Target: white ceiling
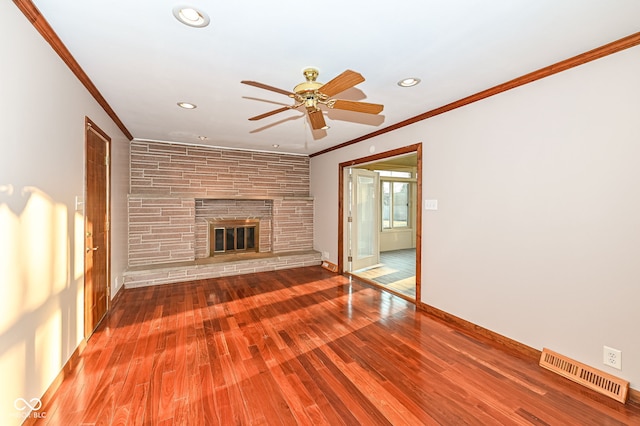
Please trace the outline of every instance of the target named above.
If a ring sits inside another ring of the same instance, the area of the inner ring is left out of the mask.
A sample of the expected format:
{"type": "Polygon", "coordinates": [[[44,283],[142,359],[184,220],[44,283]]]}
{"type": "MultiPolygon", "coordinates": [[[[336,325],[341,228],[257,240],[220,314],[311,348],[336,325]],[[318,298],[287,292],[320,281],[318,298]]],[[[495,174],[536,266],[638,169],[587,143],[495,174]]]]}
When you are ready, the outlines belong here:
{"type": "Polygon", "coordinates": [[[310,154],[347,141],[640,31],[640,0],[397,0],[393,1],[327,0],[318,2],[247,0],[242,1],[74,0],[32,0],[133,136],[141,139],[293,153],[310,154]],[[334,97],[384,104],[385,109],[379,116],[334,110],[324,113],[329,130],[312,131],[303,112],[294,109],[254,122],[246,119],[292,103],[288,96],[239,83],[249,79],[290,91],[303,80],[302,69],[311,65],[320,69],[320,82],[326,82],[348,68],[361,73],[367,81],[334,97]],[[179,3],[197,7],[209,14],[212,23],[206,28],[192,28],[177,22],[171,11],[179,3]],[[419,77],[423,82],[414,88],[401,88],[395,83],[406,77],[419,77]],[[175,104],[181,100],[198,104],[195,110],[183,110],[175,104]],[[208,137],[203,143],[197,136],[208,137]]]}

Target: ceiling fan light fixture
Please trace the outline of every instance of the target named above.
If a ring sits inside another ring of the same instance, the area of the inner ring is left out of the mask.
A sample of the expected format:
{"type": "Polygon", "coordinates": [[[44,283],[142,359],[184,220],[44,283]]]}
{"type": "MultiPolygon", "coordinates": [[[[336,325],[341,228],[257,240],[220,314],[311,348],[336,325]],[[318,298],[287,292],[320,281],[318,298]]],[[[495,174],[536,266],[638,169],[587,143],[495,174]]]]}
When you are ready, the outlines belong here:
{"type": "Polygon", "coordinates": [[[207,14],[199,10],[192,7],[186,6],[177,6],[173,8],[173,15],[182,23],[188,26],[199,28],[205,27],[210,24],[210,19],[207,14]]]}
{"type": "Polygon", "coordinates": [[[303,74],[305,77],[306,81],[295,86],[293,90],[295,93],[305,97],[314,96],[316,91],[323,85],[323,83],[317,82],[316,79],[319,73],[317,69],[312,67],[307,68],[303,69],[303,74]]]}
{"type": "Polygon", "coordinates": [[[177,105],[182,108],[185,109],[193,109],[197,108],[197,105],[187,102],[178,102],[177,105]]]}
{"type": "Polygon", "coordinates": [[[422,81],[418,78],[410,77],[411,78],[406,78],[402,80],[400,80],[397,84],[402,87],[412,87],[420,83],[422,81]]]}
{"type": "Polygon", "coordinates": [[[366,80],[361,74],[348,69],[325,84],[317,82],[318,70],[312,67],[302,70],[306,81],[296,86],[292,92],[254,81],[242,80],[241,83],[283,94],[294,99],[296,103],[249,118],[250,121],[256,121],[292,109],[305,108],[307,117],[312,130],[326,130],[330,127],[326,124],[320,104],[329,109],[347,110],[360,113],[377,114],[383,110],[384,105],[363,102],[338,99],[332,98],[337,94],[341,93],[366,80]]]}

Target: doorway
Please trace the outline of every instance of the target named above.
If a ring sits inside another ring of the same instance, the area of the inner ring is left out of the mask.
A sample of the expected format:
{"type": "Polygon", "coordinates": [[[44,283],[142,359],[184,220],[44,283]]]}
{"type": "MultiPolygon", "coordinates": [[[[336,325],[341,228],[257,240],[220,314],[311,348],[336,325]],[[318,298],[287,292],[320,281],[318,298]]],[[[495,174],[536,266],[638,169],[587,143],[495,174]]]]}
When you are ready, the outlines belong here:
{"type": "Polygon", "coordinates": [[[421,143],[346,162],[340,164],[339,189],[339,226],[338,269],[340,273],[350,274],[413,302],[420,300],[421,276],[421,205],[422,191],[421,184],[422,166],[421,143]]]}
{"type": "Polygon", "coordinates": [[[85,151],[86,155],[85,174],[85,204],[84,227],[85,242],[84,275],[84,309],[85,337],[87,340],[107,313],[109,307],[110,283],[109,275],[110,267],[110,148],[111,139],[89,119],[85,117],[85,151]]]}

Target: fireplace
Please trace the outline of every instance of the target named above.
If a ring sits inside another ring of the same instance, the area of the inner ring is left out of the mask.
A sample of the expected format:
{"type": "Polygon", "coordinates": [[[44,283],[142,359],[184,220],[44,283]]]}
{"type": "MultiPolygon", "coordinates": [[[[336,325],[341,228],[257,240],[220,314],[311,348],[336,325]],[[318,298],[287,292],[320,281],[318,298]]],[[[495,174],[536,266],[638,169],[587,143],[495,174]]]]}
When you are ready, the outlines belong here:
{"type": "Polygon", "coordinates": [[[218,220],[209,222],[209,256],[217,256],[227,254],[235,254],[259,251],[259,219],[247,219],[245,220],[218,220]]]}

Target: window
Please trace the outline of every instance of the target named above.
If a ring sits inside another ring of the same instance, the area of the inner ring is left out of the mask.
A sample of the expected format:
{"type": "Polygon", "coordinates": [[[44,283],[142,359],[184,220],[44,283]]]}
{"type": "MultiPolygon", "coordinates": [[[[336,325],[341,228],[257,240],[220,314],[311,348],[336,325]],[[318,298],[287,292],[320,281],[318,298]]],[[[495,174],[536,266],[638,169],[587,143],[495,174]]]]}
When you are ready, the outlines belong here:
{"type": "Polygon", "coordinates": [[[375,170],[378,174],[379,173],[380,177],[385,177],[404,178],[412,178],[412,172],[398,171],[397,171],[375,170]]]}
{"type": "Polygon", "coordinates": [[[403,182],[382,180],[381,185],[382,197],[381,195],[382,211],[382,229],[409,228],[409,214],[410,186],[410,182],[403,182]]]}

